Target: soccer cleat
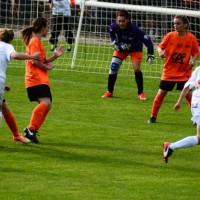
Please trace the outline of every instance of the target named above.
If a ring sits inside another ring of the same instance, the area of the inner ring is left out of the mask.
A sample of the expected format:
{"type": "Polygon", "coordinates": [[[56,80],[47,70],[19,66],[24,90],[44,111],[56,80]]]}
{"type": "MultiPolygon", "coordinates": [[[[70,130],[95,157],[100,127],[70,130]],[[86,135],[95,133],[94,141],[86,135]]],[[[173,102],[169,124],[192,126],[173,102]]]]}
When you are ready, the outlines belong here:
{"type": "Polygon", "coordinates": [[[156,123],[156,118],[154,117],[150,117],[148,121],[146,122],[149,123],[156,123]]]}
{"type": "Polygon", "coordinates": [[[139,95],[138,93],[138,99],[142,100],[146,100],[146,95],[144,93],[140,93],[139,95]]]}
{"type": "Polygon", "coordinates": [[[36,135],[37,133],[37,131],[34,131],[30,130],[28,127],[24,129],[24,136],[30,140],[35,143],[39,143],[39,142],[36,135]]]}
{"type": "Polygon", "coordinates": [[[29,139],[25,137],[20,134],[16,137],[14,135],[13,138],[14,141],[19,141],[23,143],[24,144],[26,144],[30,142],[30,140],[29,139]]]}
{"type": "Polygon", "coordinates": [[[52,52],[53,51],[57,48],[57,47],[56,43],[55,45],[51,45],[50,47],[52,52]]]}
{"type": "Polygon", "coordinates": [[[67,48],[67,52],[71,52],[72,50],[72,45],[68,45],[67,48]]]}
{"type": "Polygon", "coordinates": [[[164,142],[163,145],[163,158],[165,163],[169,162],[168,161],[168,157],[170,157],[172,155],[173,151],[169,146],[171,143],[167,142],[164,142]]]}
{"type": "Polygon", "coordinates": [[[113,97],[113,93],[112,93],[108,91],[107,92],[106,91],[102,97],[103,98],[108,98],[113,97]]]}

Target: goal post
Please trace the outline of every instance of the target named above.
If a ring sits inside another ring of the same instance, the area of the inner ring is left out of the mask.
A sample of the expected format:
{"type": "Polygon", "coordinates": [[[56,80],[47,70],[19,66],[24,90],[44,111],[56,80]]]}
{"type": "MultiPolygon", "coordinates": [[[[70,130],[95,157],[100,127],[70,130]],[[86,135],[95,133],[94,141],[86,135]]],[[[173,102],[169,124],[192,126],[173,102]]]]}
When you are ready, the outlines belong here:
{"type": "MultiPolygon", "coordinates": [[[[107,74],[109,70],[111,60],[113,52],[108,31],[110,24],[116,20],[116,11],[124,8],[130,13],[131,21],[137,25],[149,35],[151,36],[155,49],[155,61],[153,65],[147,65],[145,61],[146,59],[146,49],[144,46],[142,69],[144,76],[147,77],[158,78],[161,74],[163,62],[157,55],[156,47],[166,33],[173,30],[172,20],[174,16],[178,14],[188,16],[190,23],[190,30],[198,39],[200,42],[200,0],[148,0],[150,1],[142,0],[75,0],[75,7],[71,9],[72,13],[70,24],[72,28],[75,39],[72,50],[70,53],[66,51],[62,57],[55,61],[55,70],[70,70],[87,73],[92,73],[107,74]]],[[[49,23],[49,33],[46,39],[42,39],[43,43],[48,56],[52,54],[49,41],[52,21],[52,12],[48,6],[48,0],[0,0],[0,27],[6,27],[14,29],[15,35],[15,39],[13,43],[17,51],[25,51],[25,46],[22,41],[21,36],[21,30],[25,27],[30,26],[33,19],[37,17],[44,17],[48,19],[49,23]]],[[[126,59],[121,67],[119,73],[123,75],[133,76],[132,65],[129,58],[126,59]]],[[[60,35],[58,45],[63,45],[67,46],[63,31],[60,35]]],[[[10,66],[19,67],[24,66],[24,63],[19,65],[18,63],[24,61],[13,61],[10,66]]],[[[196,66],[200,63],[198,60],[196,66]]]]}

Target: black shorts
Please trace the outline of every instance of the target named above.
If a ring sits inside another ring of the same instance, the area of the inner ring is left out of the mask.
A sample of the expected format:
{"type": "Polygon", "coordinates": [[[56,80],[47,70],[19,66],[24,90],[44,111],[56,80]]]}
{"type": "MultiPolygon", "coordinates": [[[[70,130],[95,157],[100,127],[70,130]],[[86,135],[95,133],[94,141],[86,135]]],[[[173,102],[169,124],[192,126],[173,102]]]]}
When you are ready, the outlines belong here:
{"type": "Polygon", "coordinates": [[[170,81],[161,80],[160,83],[159,88],[166,91],[172,91],[176,84],[176,90],[183,90],[184,86],[187,81],[174,82],[170,81]]]}
{"type": "Polygon", "coordinates": [[[52,103],[52,97],[51,93],[50,88],[48,85],[42,84],[43,85],[39,85],[30,87],[27,88],[27,93],[30,101],[38,101],[38,98],[47,97],[49,97],[52,103]]]}

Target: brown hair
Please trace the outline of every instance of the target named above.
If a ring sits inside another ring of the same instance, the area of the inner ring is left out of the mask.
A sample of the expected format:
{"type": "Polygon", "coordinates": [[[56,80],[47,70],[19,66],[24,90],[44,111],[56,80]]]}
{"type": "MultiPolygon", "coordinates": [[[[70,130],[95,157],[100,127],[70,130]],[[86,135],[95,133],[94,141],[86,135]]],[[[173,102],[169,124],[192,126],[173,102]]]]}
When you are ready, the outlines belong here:
{"type": "Polygon", "coordinates": [[[173,18],[176,19],[174,18],[182,20],[183,23],[186,24],[187,24],[186,30],[189,30],[190,24],[188,18],[184,15],[177,15],[173,18]]]}
{"type": "Polygon", "coordinates": [[[34,21],[33,19],[32,26],[30,26],[26,28],[24,28],[21,32],[23,41],[24,41],[27,46],[32,36],[32,33],[38,33],[43,29],[41,28],[45,28],[47,25],[47,20],[46,18],[38,17],[40,18],[36,18],[34,21]]]}
{"type": "Polygon", "coordinates": [[[120,17],[125,17],[130,20],[130,16],[127,10],[123,9],[122,9],[117,12],[117,16],[115,17],[122,16],[120,17]]]}
{"type": "Polygon", "coordinates": [[[6,43],[7,43],[13,40],[14,36],[14,34],[13,30],[4,28],[3,28],[1,29],[0,30],[0,41],[2,41],[6,43]]]}

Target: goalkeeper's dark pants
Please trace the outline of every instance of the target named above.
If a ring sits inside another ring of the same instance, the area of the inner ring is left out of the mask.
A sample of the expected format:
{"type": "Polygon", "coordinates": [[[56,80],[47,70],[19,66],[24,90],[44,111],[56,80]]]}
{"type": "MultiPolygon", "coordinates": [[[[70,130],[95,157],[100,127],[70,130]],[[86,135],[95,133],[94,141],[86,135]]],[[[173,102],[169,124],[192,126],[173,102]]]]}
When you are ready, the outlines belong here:
{"type": "Polygon", "coordinates": [[[53,16],[52,20],[53,24],[52,25],[52,29],[51,36],[49,40],[51,44],[56,45],[58,41],[58,38],[62,30],[65,32],[65,37],[66,41],[68,44],[72,44],[73,42],[73,35],[70,24],[70,17],[68,16],[53,16]]]}

